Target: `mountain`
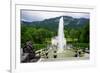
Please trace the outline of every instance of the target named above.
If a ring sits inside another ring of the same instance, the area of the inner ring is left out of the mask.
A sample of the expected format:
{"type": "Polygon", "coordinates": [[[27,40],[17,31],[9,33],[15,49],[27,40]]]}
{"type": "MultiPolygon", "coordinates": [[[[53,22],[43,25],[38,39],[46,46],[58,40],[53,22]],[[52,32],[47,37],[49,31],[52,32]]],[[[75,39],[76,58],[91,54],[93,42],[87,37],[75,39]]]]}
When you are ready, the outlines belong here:
{"type": "MultiPolygon", "coordinates": [[[[32,26],[38,28],[43,28],[54,31],[57,31],[59,22],[59,19],[62,17],[60,16],[58,17],[53,18],[42,20],[44,21],[37,21],[31,22],[21,21],[21,25],[24,26],[22,25],[27,26],[32,26]]],[[[89,19],[85,18],[75,18],[68,16],[63,16],[64,22],[64,27],[67,28],[65,27],[70,28],[78,28],[82,27],[88,23],[89,23],[89,19]]]]}

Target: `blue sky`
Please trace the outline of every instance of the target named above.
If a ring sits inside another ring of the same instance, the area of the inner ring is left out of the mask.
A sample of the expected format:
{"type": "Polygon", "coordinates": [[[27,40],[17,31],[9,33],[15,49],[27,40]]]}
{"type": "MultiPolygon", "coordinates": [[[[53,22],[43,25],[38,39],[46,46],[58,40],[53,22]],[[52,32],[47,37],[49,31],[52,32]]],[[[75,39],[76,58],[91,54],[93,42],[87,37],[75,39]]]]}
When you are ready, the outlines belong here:
{"type": "Polygon", "coordinates": [[[70,16],[76,18],[89,18],[89,16],[90,18],[89,13],[79,13],[65,12],[53,12],[39,11],[35,11],[29,10],[31,11],[27,10],[22,10],[21,13],[21,20],[30,22],[35,21],[42,21],[42,20],[51,18],[61,16],[70,16]]]}

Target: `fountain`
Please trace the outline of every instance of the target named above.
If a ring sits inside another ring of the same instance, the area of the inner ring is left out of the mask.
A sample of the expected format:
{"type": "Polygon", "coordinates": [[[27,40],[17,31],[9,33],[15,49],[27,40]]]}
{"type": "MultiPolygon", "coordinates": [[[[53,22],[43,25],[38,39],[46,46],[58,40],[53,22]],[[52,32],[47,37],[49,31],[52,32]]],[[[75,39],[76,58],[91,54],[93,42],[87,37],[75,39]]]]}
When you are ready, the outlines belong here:
{"type": "Polygon", "coordinates": [[[66,46],[66,39],[64,37],[64,24],[63,17],[61,17],[59,21],[58,36],[58,51],[56,52],[61,53],[62,53],[64,49],[66,46]]]}
{"type": "Polygon", "coordinates": [[[66,47],[66,39],[64,37],[64,24],[63,17],[61,17],[59,21],[58,34],[59,35],[53,38],[52,39],[52,45],[56,45],[57,47],[57,53],[62,53],[63,51],[66,47]]]}

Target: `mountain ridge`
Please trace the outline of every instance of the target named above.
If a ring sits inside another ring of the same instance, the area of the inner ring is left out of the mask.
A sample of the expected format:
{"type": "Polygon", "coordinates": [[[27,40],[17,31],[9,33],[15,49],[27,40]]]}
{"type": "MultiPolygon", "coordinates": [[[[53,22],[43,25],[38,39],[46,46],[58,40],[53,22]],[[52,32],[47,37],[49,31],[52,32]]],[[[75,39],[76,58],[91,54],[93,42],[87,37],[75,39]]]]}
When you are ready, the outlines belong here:
{"type": "MultiPolygon", "coordinates": [[[[62,16],[58,16],[60,17],[57,17],[46,19],[42,21],[37,21],[31,22],[21,21],[21,25],[24,26],[22,25],[26,26],[30,26],[36,27],[40,28],[38,27],[43,28],[44,28],[52,30],[53,29],[57,30],[59,24],[59,20],[62,16]]],[[[70,16],[63,16],[64,23],[64,27],[67,28],[65,27],[70,28],[78,28],[82,27],[88,23],[89,23],[89,19],[87,18],[74,18],[70,16]]]]}

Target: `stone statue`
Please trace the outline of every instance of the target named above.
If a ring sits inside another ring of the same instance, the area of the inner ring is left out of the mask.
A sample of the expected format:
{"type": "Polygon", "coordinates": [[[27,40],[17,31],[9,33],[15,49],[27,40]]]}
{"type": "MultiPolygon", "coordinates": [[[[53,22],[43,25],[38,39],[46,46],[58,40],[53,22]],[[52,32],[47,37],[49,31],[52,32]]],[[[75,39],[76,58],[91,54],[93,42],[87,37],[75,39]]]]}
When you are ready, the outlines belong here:
{"type": "Polygon", "coordinates": [[[36,55],[34,46],[31,44],[34,44],[30,41],[27,41],[24,48],[23,49],[23,53],[24,55],[27,54],[26,58],[20,62],[35,62],[39,60],[37,59],[41,58],[39,56],[37,57],[36,55]]]}

